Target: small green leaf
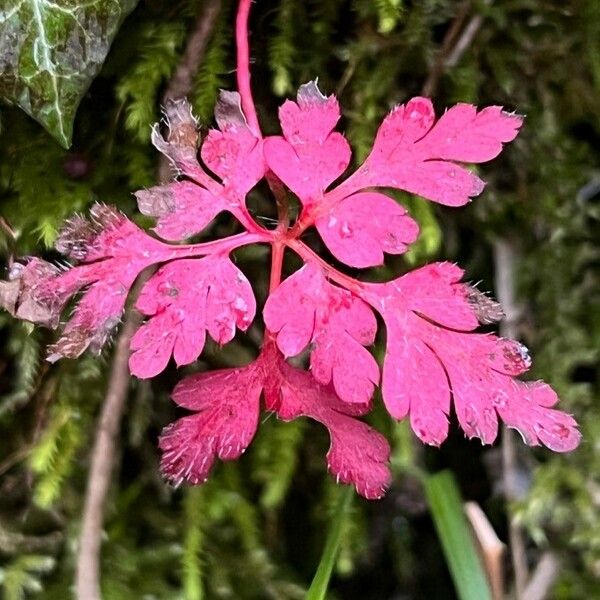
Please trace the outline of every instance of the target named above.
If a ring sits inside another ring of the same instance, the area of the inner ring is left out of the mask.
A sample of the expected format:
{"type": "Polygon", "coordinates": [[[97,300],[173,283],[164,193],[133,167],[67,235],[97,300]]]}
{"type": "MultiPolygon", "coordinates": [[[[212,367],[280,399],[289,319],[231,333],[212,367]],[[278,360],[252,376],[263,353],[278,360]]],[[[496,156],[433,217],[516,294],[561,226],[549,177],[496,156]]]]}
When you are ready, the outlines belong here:
{"type": "Polygon", "coordinates": [[[74,0],[5,0],[0,9],[0,98],[17,105],[46,128],[49,133],[65,148],[70,146],[74,118],[80,101],[100,69],[123,18],[134,8],[138,0],[91,0],[85,3],[74,0]]]}
{"type": "Polygon", "coordinates": [[[320,562],[310,587],[305,597],[305,600],[325,600],[329,583],[335,562],[338,553],[344,527],[344,522],[348,515],[352,500],[354,496],[354,489],[350,486],[341,492],[339,502],[331,522],[325,545],[320,562]]]}
{"type": "Polygon", "coordinates": [[[461,600],[492,600],[491,592],[476,549],[473,537],[469,528],[463,509],[463,504],[457,484],[451,472],[443,471],[424,478],[424,489],[431,513],[446,559],[458,595],[461,600]]]}

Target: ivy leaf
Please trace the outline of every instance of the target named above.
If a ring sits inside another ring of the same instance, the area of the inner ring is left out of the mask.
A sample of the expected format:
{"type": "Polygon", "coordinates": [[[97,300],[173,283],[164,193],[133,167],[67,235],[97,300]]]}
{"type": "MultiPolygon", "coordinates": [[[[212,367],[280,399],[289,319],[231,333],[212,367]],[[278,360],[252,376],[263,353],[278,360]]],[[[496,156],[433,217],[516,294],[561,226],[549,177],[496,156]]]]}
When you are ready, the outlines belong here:
{"type": "Polygon", "coordinates": [[[56,0],[49,2],[42,0],[7,0],[0,11],[0,98],[17,105],[38,122],[64,147],[70,147],[74,118],[80,101],[101,67],[122,20],[136,6],[137,0],[94,0],[84,3],[78,3],[71,0],[56,0]]]}

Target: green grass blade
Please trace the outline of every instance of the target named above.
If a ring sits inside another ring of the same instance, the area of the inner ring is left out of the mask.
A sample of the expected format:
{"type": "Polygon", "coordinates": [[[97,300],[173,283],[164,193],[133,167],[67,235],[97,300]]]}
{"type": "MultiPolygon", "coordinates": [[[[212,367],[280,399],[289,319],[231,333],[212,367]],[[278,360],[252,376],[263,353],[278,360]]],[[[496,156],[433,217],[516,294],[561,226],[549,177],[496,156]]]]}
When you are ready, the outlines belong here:
{"type": "Polygon", "coordinates": [[[341,541],[344,522],[348,515],[354,494],[354,487],[348,486],[341,494],[335,513],[333,516],[325,545],[320,562],[310,587],[305,597],[305,600],[325,600],[329,583],[341,541]]]}
{"type": "Polygon", "coordinates": [[[463,510],[463,504],[458,487],[453,475],[448,471],[443,471],[434,475],[429,476],[424,479],[425,492],[432,516],[458,596],[462,600],[491,600],[492,596],[485,574],[476,549],[475,543],[463,510]]]}

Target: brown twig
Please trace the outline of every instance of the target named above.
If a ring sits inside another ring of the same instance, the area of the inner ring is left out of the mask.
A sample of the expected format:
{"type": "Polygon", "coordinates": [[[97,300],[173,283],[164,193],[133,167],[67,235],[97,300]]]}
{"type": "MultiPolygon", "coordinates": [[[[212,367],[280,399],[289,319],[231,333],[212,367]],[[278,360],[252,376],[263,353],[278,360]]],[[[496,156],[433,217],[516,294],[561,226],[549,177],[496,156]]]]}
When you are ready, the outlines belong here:
{"type": "Polygon", "coordinates": [[[446,65],[446,59],[471,9],[471,2],[467,0],[458,7],[458,11],[443,40],[435,62],[422,88],[422,96],[433,96],[436,90],[437,85],[446,65]]]}
{"type": "Polygon", "coordinates": [[[504,554],[506,549],[505,544],[501,542],[487,517],[477,502],[466,502],[464,507],[465,513],[474,533],[479,551],[483,559],[486,574],[492,590],[492,596],[494,600],[500,600],[503,596],[504,583],[503,560],[504,554]]]}
{"type": "Polygon", "coordinates": [[[529,582],[524,591],[523,596],[523,600],[545,600],[557,579],[560,574],[560,569],[561,563],[559,558],[552,552],[549,551],[543,554],[537,565],[529,582]]]}
{"type": "MultiPolygon", "coordinates": [[[[521,317],[521,309],[517,303],[515,289],[515,267],[517,260],[517,254],[513,245],[508,240],[497,240],[494,244],[494,259],[495,265],[496,295],[503,307],[506,317],[500,325],[500,333],[505,337],[513,339],[518,338],[518,324],[521,317]]],[[[515,596],[517,600],[525,600],[529,597],[524,595],[528,577],[528,572],[525,542],[521,528],[509,516],[509,546],[515,581],[515,596]]],[[[505,500],[509,503],[519,498],[518,474],[515,439],[513,431],[505,428],[502,439],[502,456],[505,500]]]]}
{"type": "Polygon", "coordinates": [[[11,226],[7,219],[0,215],[0,227],[11,241],[15,242],[17,235],[15,229],[11,226]]]}
{"type": "MultiPolygon", "coordinates": [[[[174,100],[183,98],[190,94],[192,87],[193,79],[199,68],[205,53],[206,48],[216,24],[221,7],[221,0],[208,0],[203,3],[203,9],[199,15],[187,41],[186,47],[181,59],[163,94],[163,105],[168,100],[174,100]]],[[[162,182],[170,179],[170,162],[161,154],[158,169],[158,181],[162,182]]]]}
{"type": "Polygon", "coordinates": [[[100,551],[105,504],[110,484],[115,452],[115,446],[129,386],[128,358],[130,341],[141,320],[141,315],[131,308],[126,315],[123,327],[119,335],[114,355],[106,394],[98,426],[92,453],[84,506],[76,573],[76,591],[78,600],[100,600],[100,551]]]}
{"type": "MultiPolygon", "coordinates": [[[[459,6],[457,14],[442,43],[437,59],[422,88],[422,95],[431,97],[435,94],[439,81],[445,70],[456,66],[473,41],[483,22],[483,16],[479,14],[474,15],[463,29],[463,25],[472,7],[472,3],[467,0],[459,6]]],[[[491,0],[486,0],[485,4],[491,4],[491,0]]]]}
{"type": "MultiPolygon", "coordinates": [[[[128,362],[130,341],[141,321],[141,315],[131,307],[126,313],[123,327],[119,335],[114,355],[105,398],[93,447],[83,512],[76,572],[76,593],[78,600],[101,600],[100,571],[100,554],[105,505],[110,484],[115,454],[115,448],[130,381],[128,362]]],[[[193,78],[200,65],[221,6],[221,0],[208,0],[191,31],[181,60],[166,89],[164,99],[176,99],[190,94],[193,78]]],[[[157,168],[159,181],[164,181],[169,175],[168,161],[161,160],[157,168]]],[[[137,291],[153,270],[149,270],[140,276],[137,291]]]]}

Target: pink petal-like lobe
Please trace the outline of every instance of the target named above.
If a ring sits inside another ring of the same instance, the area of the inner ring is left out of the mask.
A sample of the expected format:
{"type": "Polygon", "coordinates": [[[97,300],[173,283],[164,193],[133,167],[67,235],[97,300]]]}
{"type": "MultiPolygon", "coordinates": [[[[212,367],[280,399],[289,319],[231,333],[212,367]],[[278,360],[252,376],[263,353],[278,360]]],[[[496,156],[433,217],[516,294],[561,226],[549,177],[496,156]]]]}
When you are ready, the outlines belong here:
{"type": "Polygon", "coordinates": [[[385,438],[369,426],[355,418],[370,410],[368,405],[348,404],[340,400],[331,387],[320,384],[309,373],[288,365],[272,343],[268,343],[258,359],[246,367],[221,370],[189,376],[178,384],[173,393],[173,399],[179,406],[198,413],[180,419],[164,429],[159,443],[162,451],[161,470],[165,477],[177,485],[185,481],[194,484],[200,484],[205,481],[217,457],[223,460],[231,460],[239,457],[253,438],[257,427],[260,393],[264,391],[266,408],[277,413],[281,419],[286,421],[305,416],[324,424],[330,432],[331,443],[327,456],[329,470],[339,483],[354,484],[358,493],[369,499],[381,498],[391,481],[389,466],[390,447],[385,438]]]}
{"type": "Polygon", "coordinates": [[[390,452],[389,445],[385,438],[371,427],[352,416],[363,413],[366,407],[359,405],[342,403],[330,386],[324,386],[318,382],[307,372],[294,368],[279,357],[266,358],[265,367],[268,379],[265,385],[265,400],[268,408],[275,411],[282,420],[291,420],[303,416],[311,418],[325,425],[329,431],[331,443],[327,458],[329,470],[338,482],[354,485],[358,493],[368,499],[377,499],[382,497],[392,481],[388,464],[390,452]]]}
{"type": "Polygon", "coordinates": [[[235,460],[245,451],[255,434],[259,415],[259,402],[262,386],[259,372],[255,364],[248,367],[222,370],[190,376],[182,380],[174,389],[173,398],[178,404],[197,413],[177,420],[163,430],[159,443],[162,452],[161,471],[165,477],[176,485],[185,481],[191,484],[199,484],[205,481],[216,459],[225,460],[235,460]]]}
{"type": "Polygon", "coordinates": [[[237,217],[244,209],[245,195],[264,176],[266,167],[262,149],[262,141],[251,132],[241,108],[239,93],[221,91],[215,110],[216,119],[220,129],[210,130],[201,147],[201,157],[207,167],[221,179],[221,183],[211,179],[205,172],[198,160],[199,135],[197,122],[193,116],[188,102],[184,100],[168,101],[165,107],[165,115],[168,127],[165,137],[161,134],[157,125],[153,128],[152,139],[156,147],[171,160],[178,174],[186,175],[192,181],[181,181],[140,191],[136,194],[140,211],[144,214],[159,217],[156,230],[161,237],[170,240],[181,240],[200,232],[221,211],[228,210],[237,217]]]}
{"type": "Polygon", "coordinates": [[[228,257],[210,256],[202,259],[183,259],[171,262],[160,269],[144,286],[136,304],[138,310],[151,318],[138,329],[131,341],[132,354],[129,362],[131,373],[141,378],[154,377],[165,368],[172,354],[178,366],[188,364],[197,359],[203,349],[207,332],[221,345],[234,339],[236,327],[245,331],[254,319],[256,308],[255,300],[249,281],[228,257]]]}
{"type": "Polygon", "coordinates": [[[476,302],[471,287],[459,282],[463,278],[464,271],[454,264],[446,262],[439,262],[430,264],[410,272],[400,278],[390,282],[389,286],[394,289],[394,295],[398,301],[402,301],[407,308],[436,323],[449,328],[469,331],[478,327],[479,323],[473,308],[476,302]]]}
{"type": "Polygon", "coordinates": [[[416,240],[419,232],[418,225],[397,202],[382,194],[373,192],[364,192],[349,196],[333,206],[328,212],[318,217],[315,224],[326,246],[337,259],[352,267],[363,268],[383,264],[384,253],[401,254],[405,252],[410,244],[416,240]]]}
{"type": "Polygon", "coordinates": [[[221,179],[224,186],[224,195],[241,199],[265,175],[265,162],[263,156],[262,141],[255,137],[249,127],[242,111],[240,97],[237,92],[221,91],[215,111],[216,118],[219,129],[211,129],[203,143],[201,150],[202,159],[209,169],[221,179]]]}
{"type": "Polygon", "coordinates": [[[277,334],[277,345],[286,357],[298,355],[312,342],[311,365],[313,376],[324,385],[332,382],[336,392],[343,401],[363,404],[369,402],[379,378],[379,370],[375,360],[365,347],[374,343],[377,324],[371,308],[352,293],[328,283],[318,265],[308,264],[287,279],[268,297],[264,310],[265,323],[270,332],[277,334]]]}
{"type": "Polygon", "coordinates": [[[91,208],[89,220],[78,215],[66,222],[57,239],[56,248],[79,265],[59,268],[34,258],[25,265],[15,265],[9,282],[5,286],[5,304],[17,317],[33,321],[51,327],[57,327],[61,314],[70,298],[82,291],[81,297],[57,342],[48,348],[48,360],[54,361],[61,357],[76,358],[88,347],[98,352],[119,322],[128,293],[139,273],[147,266],[167,259],[173,254],[173,250],[149,236],[115,209],[106,205],[96,204],[91,208]]]}
{"type": "Polygon", "coordinates": [[[475,175],[455,163],[480,163],[489,161],[501,152],[503,144],[511,141],[515,138],[522,123],[520,116],[507,113],[497,106],[488,107],[478,112],[475,106],[464,104],[459,104],[450,109],[434,124],[435,114],[430,99],[417,97],[394,109],[384,120],[380,127],[371,153],[356,175],[356,180],[363,186],[385,186],[396,187],[448,206],[460,206],[481,193],[485,184],[475,175]]]}
{"type": "Polygon", "coordinates": [[[284,136],[270,137],[265,140],[264,153],[268,166],[300,199],[304,206],[309,206],[319,201],[325,189],[344,172],[350,162],[351,152],[348,142],[341,134],[332,131],[340,116],[339,104],[334,96],[325,97],[320,92],[315,82],[309,82],[299,89],[297,102],[288,100],[280,108],[279,116],[284,136]]]}
{"type": "Polygon", "coordinates": [[[388,326],[388,344],[382,379],[382,392],[385,404],[392,417],[400,420],[410,415],[411,426],[416,435],[425,443],[438,446],[445,440],[448,434],[448,417],[450,410],[450,391],[446,374],[442,365],[432,350],[421,339],[403,336],[404,329],[395,322],[388,326]]]}
{"type": "Polygon", "coordinates": [[[216,197],[205,189],[190,181],[177,181],[166,185],[156,186],[149,189],[136,192],[139,211],[144,215],[157,217],[157,223],[154,230],[163,239],[173,241],[183,240],[201,232],[220,212],[229,208],[230,204],[224,196],[216,197]]]}

